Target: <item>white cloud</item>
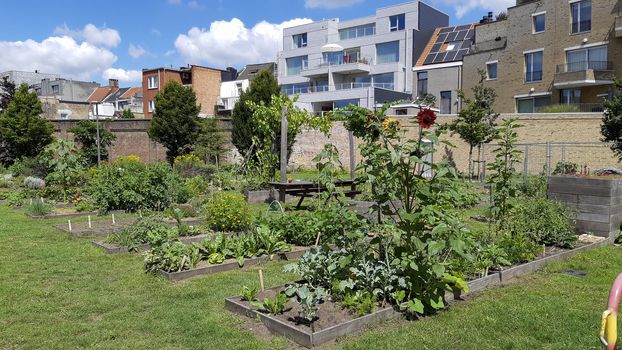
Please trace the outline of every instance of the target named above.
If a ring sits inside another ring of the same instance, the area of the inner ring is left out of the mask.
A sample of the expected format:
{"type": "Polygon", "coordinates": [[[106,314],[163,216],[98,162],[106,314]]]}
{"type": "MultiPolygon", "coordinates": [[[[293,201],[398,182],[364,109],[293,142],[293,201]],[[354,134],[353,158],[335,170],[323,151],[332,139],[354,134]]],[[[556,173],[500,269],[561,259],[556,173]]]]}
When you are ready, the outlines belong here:
{"type": "Polygon", "coordinates": [[[105,80],[112,79],[117,79],[121,82],[129,83],[142,82],[142,71],[138,70],[128,70],[117,68],[108,68],[103,72],[102,76],[105,80]]]}
{"type": "MultiPolygon", "coordinates": [[[[442,3],[446,5],[454,7],[456,17],[459,19],[471,11],[477,9],[487,11],[492,11],[495,15],[502,11],[506,11],[508,7],[515,5],[516,1],[514,0],[436,0],[435,3],[442,3]]],[[[482,16],[486,14],[483,12],[482,16]]]]}
{"type": "Polygon", "coordinates": [[[65,24],[56,28],[54,32],[58,34],[71,37],[75,39],[84,40],[89,43],[95,45],[102,45],[108,47],[117,47],[121,41],[121,37],[118,31],[114,29],[103,27],[104,28],[99,28],[92,24],[88,24],[81,30],[75,30],[71,29],[65,24]]]}
{"type": "Polygon", "coordinates": [[[58,73],[65,77],[83,80],[90,80],[94,75],[98,75],[116,62],[117,57],[106,48],[98,47],[88,42],[78,43],[75,39],[68,36],[50,37],[40,42],[29,39],[24,41],[0,41],[0,71],[11,70],[38,71],[49,73],[58,73]]]}
{"type": "Polygon", "coordinates": [[[276,59],[277,52],[282,48],[282,30],[285,28],[312,22],[311,20],[298,18],[278,24],[269,23],[265,21],[258,23],[253,27],[248,29],[240,19],[234,18],[229,21],[218,21],[212,22],[209,29],[191,28],[187,34],[180,34],[175,41],[175,46],[178,52],[190,63],[206,62],[219,67],[271,61],[276,59]]]}
{"type": "Polygon", "coordinates": [[[164,56],[168,57],[173,55],[177,52],[174,50],[167,50],[164,54],[164,56]]]}
{"type": "Polygon", "coordinates": [[[305,0],[305,8],[321,8],[332,9],[344,7],[348,7],[362,2],[364,0],[305,0]]]}
{"type": "Polygon", "coordinates": [[[128,54],[135,59],[137,59],[139,58],[146,53],[146,51],[143,47],[139,46],[135,46],[135,45],[131,43],[129,46],[128,50],[128,54]]]}

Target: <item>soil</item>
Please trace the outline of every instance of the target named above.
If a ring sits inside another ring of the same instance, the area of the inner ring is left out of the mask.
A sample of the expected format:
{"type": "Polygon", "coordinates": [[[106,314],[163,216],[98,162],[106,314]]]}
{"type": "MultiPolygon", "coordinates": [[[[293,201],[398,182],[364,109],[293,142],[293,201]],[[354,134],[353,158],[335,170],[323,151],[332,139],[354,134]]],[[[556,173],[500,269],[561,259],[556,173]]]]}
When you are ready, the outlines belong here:
{"type": "MultiPolygon", "coordinates": [[[[355,319],[354,315],[348,310],[329,300],[320,304],[318,308],[317,317],[313,324],[315,332],[323,330],[346,322],[355,319]]],[[[298,310],[298,303],[292,300],[288,300],[283,314],[272,316],[301,330],[311,333],[313,328],[303,320],[300,320],[298,310]]],[[[260,302],[267,298],[274,298],[276,294],[276,290],[267,290],[258,294],[256,299],[260,302]]],[[[245,301],[240,301],[247,306],[251,304],[245,301]]],[[[254,310],[258,308],[251,305],[254,310]]]]}

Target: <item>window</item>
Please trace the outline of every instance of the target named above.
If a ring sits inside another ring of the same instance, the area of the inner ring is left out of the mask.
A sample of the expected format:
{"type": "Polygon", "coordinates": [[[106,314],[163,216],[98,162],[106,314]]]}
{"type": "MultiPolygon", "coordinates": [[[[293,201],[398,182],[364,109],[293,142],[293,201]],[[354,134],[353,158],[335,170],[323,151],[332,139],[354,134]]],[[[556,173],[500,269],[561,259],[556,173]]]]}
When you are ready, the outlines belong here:
{"type": "Polygon", "coordinates": [[[405,14],[400,14],[398,15],[390,16],[390,30],[391,32],[400,31],[405,29],[405,14]]]}
{"type": "Polygon", "coordinates": [[[584,71],[589,69],[600,70],[607,70],[609,65],[607,60],[608,54],[607,46],[599,46],[582,49],[566,51],[566,66],[563,72],[569,72],[584,71]]]}
{"type": "Polygon", "coordinates": [[[336,65],[343,64],[344,59],[344,55],[343,52],[329,52],[323,54],[323,63],[325,64],[336,65]]]}
{"type": "Polygon", "coordinates": [[[394,73],[387,73],[383,74],[373,75],[373,83],[374,87],[392,90],[394,89],[394,73]]]}
{"type": "Polygon", "coordinates": [[[542,79],[543,55],[543,51],[535,51],[537,52],[525,53],[525,71],[526,73],[525,78],[525,82],[532,82],[541,81],[542,79]]]}
{"type": "Polygon", "coordinates": [[[404,116],[408,115],[408,110],[406,109],[396,109],[395,111],[395,115],[400,116],[404,116]]]}
{"type": "Polygon", "coordinates": [[[516,98],[516,108],[518,113],[532,113],[537,112],[546,106],[550,105],[550,95],[544,96],[539,96],[520,98],[516,98]]]}
{"type": "Polygon", "coordinates": [[[369,75],[365,75],[363,76],[359,76],[354,78],[353,81],[353,88],[358,88],[369,87],[371,84],[372,77],[369,75]]]}
{"type": "Polygon", "coordinates": [[[581,89],[562,89],[560,92],[560,103],[563,104],[579,104],[581,101],[581,89]]]}
{"type": "Polygon", "coordinates": [[[441,98],[440,111],[441,114],[451,114],[452,96],[452,92],[450,91],[441,91],[440,94],[441,98]]]}
{"type": "Polygon", "coordinates": [[[350,105],[360,106],[359,105],[360,100],[356,99],[349,99],[347,100],[342,100],[334,101],[334,107],[335,109],[340,108],[347,107],[350,105]]]}
{"type": "Polygon", "coordinates": [[[418,97],[423,97],[427,95],[428,93],[428,72],[421,72],[417,73],[417,93],[418,97]]]}
{"type": "Polygon", "coordinates": [[[570,4],[571,8],[572,23],[571,26],[571,33],[577,33],[586,32],[591,30],[591,14],[592,16],[591,0],[580,0],[582,1],[577,1],[570,4]]]}
{"type": "Polygon", "coordinates": [[[148,110],[151,114],[152,113],[155,111],[155,102],[152,100],[151,99],[148,103],[148,110]]]}
{"type": "Polygon", "coordinates": [[[354,39],[360,37],[375,35],[375,24],[374,23],[370,24],[347,28],[339,30],[340,40],[345,40],[354,39]]]}
{"type": "Polygon", "coordinates": [[[69,115],[69,113],[65,112],[60,112],[59,118],[62,119],[66,119],[64,120],[68,119],[69,115]]]}
{"type": "Polygon", "coordinates": [[[307,45],[307,33],[303,33],[301,34],[293,35],[293,48],[299,48],[306,47],[307,45]]]}
{"type": "Polygon", "coordinates": [[[60,94],[60,89],[59,85],[53,85],[51,86],[52,92],[53,95],[57,95],[60,94]]]}
{"type": "Polygon", "coordinates": [[[487,79],[490,80],[496,80],[497,78],[497,66],[498,62],[496,61],[492,62],[488,62],[486,65],[487,71],[487,79]]]}
{"type": "Polygon", "coordinates": [[[241,82],[237,82],[236,84],[237,96],[241,96],[241,95],[243,91],[243,84],[241,82]]]}
{"type": "Polygon", "coordinates": [[[307,67],[308,60],[307,56],[298,56],[300,57],[295,57],[286,59],[287,71],[287,75],[290,76],[299,75],[303,69],[307,67]]]}
{"type": "Polygon", "coordinates": [[[149,77],[148,78],[148,89],[157,89],[159,86],[159,77],[157,76],[151,76],[149,77]]]}
{"type": "Polygon", "coordinates": [[[540,33],[545,31],[545,15],[546,14],[542,13],[540,14],[536,14],[532,15],[533,25],[533,33],[540,33]]]}
{"type": "Polygon", "coordinates": [[[377,64],[390,63],[399,62],[399,54],[400,48],[399,41],[394,41],[396,42],[391,42],[379,44],[376,45],[376,48],[377,64]]]}
{"type": "Polygon", "coordinates": [[[283,85],[281,89],[285,93],[289,95],[294,95],[299,94],[308,93],[310,89],[308,83],[301,83],[299,84],[289,84],[283,85]]]}

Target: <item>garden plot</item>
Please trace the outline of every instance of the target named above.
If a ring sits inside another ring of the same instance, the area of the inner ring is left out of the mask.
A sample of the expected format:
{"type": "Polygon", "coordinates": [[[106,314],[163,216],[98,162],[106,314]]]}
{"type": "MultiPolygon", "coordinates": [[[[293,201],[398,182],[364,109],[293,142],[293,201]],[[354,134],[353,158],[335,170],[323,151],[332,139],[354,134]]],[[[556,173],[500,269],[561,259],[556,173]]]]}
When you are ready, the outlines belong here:
{"type": "Polygon", "coordinates": [[[186,270],[172,271],[159,270],[159,274],[172,282],[176,282],[199,276],[203,276],[215,273],[239,269],[259,264],[265,262],[276,260],[295,260],[301,257],[306,252],[312,248],[306,247],[292,247],[291,251],[278,253],[245,259],[242,265],[237,259],[228,259],[220,263],[210,263],[207,261],[203,261],[197,264],[197,266],[186,270]]]}
{"type": "MultiPolygon", "coordinates": [[[[71,234],[76,237],[101,236],[109,235],[122,229],[136,222],[137,218],[134,217],[130,218],[113,219],[111,214],[111,216],[104,220],[93,220],[89,223],[88,221],[80,222],[71,222],[69,219],[67,223],[54,225],[54,227],[60,230],[71,234]]],[[[200,218],[185,218],[181,220],[185,225],[193,226],[203,224],[204,220],[200,218]]],[[[177,225],[176,220],[164,219],[163,222],[169,226],[173,226],[177,225]]]]}
{"type": "MultiPolygon", "coordinates": [[[[152,247],[147,243],[138,245],[132,249],[130,247],[118,245],[113,243],[108,242],[99,240],[95,240],[91,242],[96,246],[104,250],[108,254],[113,254],[126,253],[134,251],[142,251],[150,249],[152,247]]],[[[185,236],[176,238],[182,243],[187,244],[197,243],[208,238],[212,238],[217,234],[213,233],[208,234],[202,234],[194,236],[185,236]]],[[[225,236],[232,236],[237,235],[237,233],[226,233],[225,236]]]]}
{"type": "MultiPolygon", "coordinates": [[[[264,326],[274,333],[285,337],[305,347],[309,348],[323,344],[364,329],[368,326],[380,323],[389,319],[401,317],[398,306],[378,303],[373,312],[359,317],[329,298],[318,305],[315,319],[312,323],[300,316],[301,304],[293,298],[288,298],[280,313],[272,314],[266,310],[265,305],[256,301],[271,300],[277,300],[277,294],[284,296],[287,285],[268,289],[258,293],[253,301],[249,301],[240,296],[236,296],[225,299],[225,307],[232,312],[255,319],[260,319],[264,326]]],[[[584,235],[579,238],[579,247],[572,249],[548,249],[545,256],[533,261],[496,272],[492,272],[488,276],[468,281],[469,290],[467,294],[481,291],[492,286],[505,283],[517,277],[523,276],[533,272],[552,262],[565,260],[579,253],[613,243],[613,239],[598,238],[584,235]]],[[[451,293],[446,293],[445,297],[446,301],[455,300],[455,296],[451,293]]]]}

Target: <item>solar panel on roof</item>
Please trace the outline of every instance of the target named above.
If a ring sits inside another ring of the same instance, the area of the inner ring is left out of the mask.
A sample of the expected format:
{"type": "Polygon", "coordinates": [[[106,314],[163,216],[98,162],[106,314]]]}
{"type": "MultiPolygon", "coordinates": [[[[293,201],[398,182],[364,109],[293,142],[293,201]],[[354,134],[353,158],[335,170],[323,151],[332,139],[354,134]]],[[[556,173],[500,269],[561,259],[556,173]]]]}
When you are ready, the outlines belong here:
{"type": "Polygon", "coordinates": [[[455,58],[459,51],[448,51],[444,59],[444,62],[451,62],[455,60],[455,58]]]}
{"type": "Polygon", "coordinates": [[[440,63],[444,62],[444,58],[446,55],[446,53],[439,53],[434,60],[433,63],[440,63]]]}
{"type": "Polygon", "coordinates": [[[441,43],[445,42],[446,38],[447,38],[447,34],[439,34],[436,41],[437,43],[441,43]]]}
{"type": "Polygon", "coordinates": [[[466,30],[462,30],[464,31],[457,32],[456,40],[457,40],[461,41],[465,39],[467,32],[466,30]]]}
{"type": "Polygon", "coordinates": [[[424,64],[431,64],[433,63],[435,58],[437,54],[435,53],[431,53],[430,55],[429,53],[424,62],[424,64]]]}
{"type": "Polygon", "coordinates": [[[468,31],[466,36],[465,39],[466,40],[471,40],[475,37],[474,36],[475,33],[473,29],[472,29],[468,31]]]}
{"type": "Polygon", "coordinates": [[[439,33],[446,33],[454,31],[454,28],[456,27],[451,26],[453,27],[449,27],[441,28],[439,31],[439,33]]]}
{"type": "Polygon", "coordinates": [[[423,64],[432,64],[452,62],[462,60],[462,57],[469,52],[474,36],[474,25],[469,25],[453,26],[440,29],[435,41],[430,50],[423,64]]]}
{"type": "Polygon", "coordinates": [[[458,34],[458,32],[451,32],[453,33],[448,33],[448,35],[446,39],[446,42],[451,42],[456,41],[456,38],[458,34]]]}
{"type": "Polygon", "coordinates": [[[456,31],[465,30],[470,29],[472,25],[468,24],[470,25],[464,25],[458,26],[453,30],[456,31]]]}
{"type": "Polygon", "coordinates": [[[431,52],[439,52],[443,44],[441,43],[437,43],[433,45],[430,51],[431,52]]]}
{"type": "Polygon", "coordinates": [[[462,41],[462,43],[461,48],[464,49],[469,49],[471,45],[472,42],[468,40],[464,40],[466,41],[462,41]]]}

